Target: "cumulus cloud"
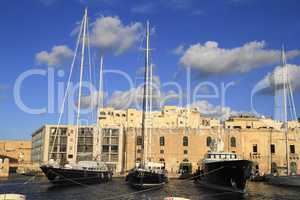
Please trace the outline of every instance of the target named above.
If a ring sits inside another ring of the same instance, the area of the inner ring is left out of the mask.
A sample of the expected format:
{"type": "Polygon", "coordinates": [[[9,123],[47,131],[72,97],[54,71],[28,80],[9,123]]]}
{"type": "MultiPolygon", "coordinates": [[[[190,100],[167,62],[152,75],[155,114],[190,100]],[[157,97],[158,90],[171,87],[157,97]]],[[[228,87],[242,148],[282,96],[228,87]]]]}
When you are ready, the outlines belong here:
{"type": "MultiPolygon", "coordinates": [[[[131,107],[138,108],[142,108],[143,94],[143,85],[141,85],[135,88],[132,88],[126,91],[115,91],[110,98],[109,101],[108,105],[114,107],[118,109],[125,109],[131,107]]],[[[159,77],[155,76],[153,77],[152,94],[152,104],[154,109],[159,108],[168,102],[175,99],[179,99],[179,94],[178,94],[173,90],[163,91],[162,92],[160,87],[161,85],[159,77]]]]}
{"type": "Polygon", "coordinates": [[[239,114],[238,113],[238,112],[233,110],[229,107],[223,106],[216,106],[212,104],[205,100],[202,100],[194,102],[190,105],[191,108],[195,108],[200,112],[202,116],[206,117],[215,118],[222,120],[225,120],[229,118],[230,116],[239,114]]]}
{"type": "Polygon", "coordinates": [[[65,61],[73,56],[73,52],[68,46],[64,45],[57,45],[59,46],[54,46],[50,52],[44,51],[37,53],[35,57],[38,64],[45,64],[50,67],[63,65],[64,61],[65,61]]]}
{"type": "Polygon", "coordinates": [[[96,21],[92,24],[91,37],[91,43],[92,45],[100,48],[102,52],[111,52],[118,55],[130,48],[141,38],[142,34],[142,24],[138,22],[132,23],[125,26],[120,19],[116,16],[112,17],[110,16],[106,17],[102,16],[102,17],[96,19],[96,21]]]}
{"type": "Polygon", "coordinates": [[[172,54],[178,55],[182,55],[184,52],[184,46],[185,45],[181,44],[180,45],[176,47],[176,48],[171,51],[172,54]]]}
{"type": "Polygon", "coordinates": [[[81,99],[81,108],[85,109],[86,108],[91,108],[89,109],[97,108],[100,102],[103,102],[105,95],[104,93],[100,91],[101,92],[97,91],[92,92],[90,95],[82,96],[81,99]]]}
{"type": "MultiPolygon", "coordinates": [[[[280,61],[280,50],[265,49],[265,41],[254,41],[246,43],[242,46],[230,49],[220,48],[218,43],[214,41],[207,41],[204,45],[199,43],[190,46],[184,53],[181,57],[179,62],[182,66],[191,68],[199,71],[205,74],[218,74],[241,73],[245,73],[253,69],[261,67],[267,65],[277,63],[280,61]]],[[[298,50],[287,51],[287,57],[290,58],[300,55],[300,51],[298,50]]]]}
{"type": "MultiPolygon", "coordinates": [[[[283,88],[283,84],[284,80],[283,81],[283,76],[285,72],[283,67],[279,66],[278,66],[270,73],[269,73],[261,80],[256,84],[253,90],[255,93],[267,95],[274,95],[274,92],[283,88]]],[[[300,81],[299,83],[300,77],[300,66],[289,64],[287,64],[287,75],[291,88],[295,91],[300,91],[300,81]]]]}

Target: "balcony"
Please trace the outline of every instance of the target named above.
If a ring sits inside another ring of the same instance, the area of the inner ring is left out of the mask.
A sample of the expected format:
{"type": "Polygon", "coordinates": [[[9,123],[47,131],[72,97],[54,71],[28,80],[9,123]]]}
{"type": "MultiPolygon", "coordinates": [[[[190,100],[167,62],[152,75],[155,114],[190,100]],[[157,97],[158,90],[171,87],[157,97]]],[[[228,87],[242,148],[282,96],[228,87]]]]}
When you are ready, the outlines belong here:
{"type": "Polygon", "coordinates": [[[289,159],[292,160],[299,160],[299,155],[295,153],[290,153],[289,155],[289,159]]]}
{"type": "Polygon", "coordinates": [[[251,154],[250,152],[250,158],[253,159],[260,159],[261,158],[261,154],[256,152],[252,152],[251,154]]]}

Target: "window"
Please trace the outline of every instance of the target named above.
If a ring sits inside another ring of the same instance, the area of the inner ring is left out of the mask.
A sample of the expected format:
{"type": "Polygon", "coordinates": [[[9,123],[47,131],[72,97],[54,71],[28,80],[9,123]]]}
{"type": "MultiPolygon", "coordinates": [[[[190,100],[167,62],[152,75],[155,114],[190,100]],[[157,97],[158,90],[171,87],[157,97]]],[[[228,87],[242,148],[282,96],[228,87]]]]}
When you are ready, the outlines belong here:
{"type": "Polygon", "coordinates": [[[164,154],[164,150],[160,150],[160,154],[164,154]]]}
{"type": "Polygon", "coordinates": [[[271,144],[270,146],[270,150],[272,154],[275,154],[275,144],[271,144]]]}
{"type": "Polygon", "coordinates": [[[258,149],[257,144],[253,144],[253,153],[257,153],[258,151],[258,149]]]}
{"type": "Polygon", "coordinates": [[[111,146],[111,152],[114,153],[118,153],[118,146],[111,146]]]}
{"type": "Polygon", "coordinates": [[[293,154],[295,153],[295,145],[290,145],[290,153],[293,154]]]}
{"type": "Polygon", "coordinates": [[[188,154],[188,150],[184,150],[184,154],[188,154]]]}
{"type": "Polygon", "coordinates": [[[230,140],[231,147],[236,147],[236,138],[235,137],[231,137],[230,140]]]}
{"type": "Polygon", "coordinates": [[[137,145],[142,145],[142,138],[143,137],[139,136],[137,138],[137,145]]]}
{"type": "Polygon", "coordinates": [[[102,152],[106,153],[109,152],[109,146],[107,145],[103,145],[102,148],[102,152]]]}
{"type": "Polygon", "coordinates": [[[162,137],[160,137],[160,146],[164,146],[165,144],[165,139],[162,135],[162,137]]]}
{"type": "Polygon", "coordinates": [[[188,138],[189,137],[185,136],[183,138],[183,146],[188,146],[188,138]]]}
{"type": "Polygon", "coordinates": [[[206,142],[206,146],[209,147],[210,146],[212,142],[212,138],[209,136],[208,138],[207,136],[206,142]]]}

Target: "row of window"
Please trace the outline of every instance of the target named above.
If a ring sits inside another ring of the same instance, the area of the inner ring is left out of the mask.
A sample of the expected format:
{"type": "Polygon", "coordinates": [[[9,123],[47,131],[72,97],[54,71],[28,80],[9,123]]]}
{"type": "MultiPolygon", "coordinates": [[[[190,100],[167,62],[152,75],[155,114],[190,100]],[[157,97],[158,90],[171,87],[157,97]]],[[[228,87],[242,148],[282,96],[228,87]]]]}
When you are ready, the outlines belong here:
{"type": "MultiPolygon", "coordinates": [[[[182,145],[184,146],[188,146],[189,144],[189,140],[187,136],[184,136],[182,140],[182,145]]],[[[236,147],[236,141],[235,137],[231,137],[230,140],[230,146],[232,147],[236,147]]],[[[163,136],[159,138],[159,142],[160,146],[165,146],[165,136],[164,138],[163,136]]],[[[207,137],[206,140],[206,146],[210,147],[209,146],[211,145],[212,141],[213,141],[211,137],[207,137]]]]}
{"type": "MultiPolygon", "coordinates": [[[[274,154],[276,153],[275,144],[271,144],[270,147],[270,151],[273,155],[274,154]]],[[[253,144],[252,148],[252,152],[254,153],[258,153],[258,146],[257,144],[253,144]]],[[[295,152],[295,145],[291,145],[289,146],[290,152],[291,154],[295,154],[296,150],[295,152]]]]}
{"type": "MultiPolygon", "coordinates": [[[[185,146],[188,146],[189,143],[188,138],[189,137],[185,136],[184,135],[182,143],[184,147],[185,146]]],[[[235,137],[231,137],[230,140],[230,146],[232,147],[236,147],[236,139],[235,137]]],[[[211,146],[212,142],[213,141],[211,137],[209,135],[206,140],[206,144],[208,147],[211,146]]],[[[161,146],[165,146],[165,137],[163,136],[161,136],[159,140],[160,147],[161,146]]],[[[139,136],[137,138],[137,145],[142,145],[142,138],[143,137],[139,136]]]]}
{"type": "MultiPolygon", "coordinates": [[[[231,137],[230,140],[230,146],[232,147],[236,147],[236,139],[235,137],[231,137]]],[[[210,147],[213,141],[211,137],[209,135],[206,140],[206,146],[210,147]]],[[[161,136],[159,140],[160,146],[165,146],[165,137],[163,136],[161,136]]],[[[189,141],[187,136],[184,136],[183,139],[183,146],[188,146],[189,141]]],[[[259,152],[258,151],[258,147],[257,144],[253,144],[252,152],[255,153],[259,152]]],[[[293,154],[295,153],[295,145],[290,145],[290,153],[293,154]]],[[[275,151],[275,144],[271,144],[270,146],[270,150],[274,155],[275,151]]],[[[137,141],[137,145],[142,145],[142,137],[140,136],[138,136],[137,141]]]]}

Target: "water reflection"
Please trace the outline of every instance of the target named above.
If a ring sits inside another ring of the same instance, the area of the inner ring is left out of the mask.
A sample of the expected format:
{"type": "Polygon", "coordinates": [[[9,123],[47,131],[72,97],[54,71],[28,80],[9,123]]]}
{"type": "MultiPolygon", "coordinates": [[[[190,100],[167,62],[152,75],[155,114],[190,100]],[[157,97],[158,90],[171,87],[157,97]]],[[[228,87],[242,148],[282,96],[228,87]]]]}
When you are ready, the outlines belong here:
{"type": "Polygon", "coordinates": [[[15,177],[8,180],[0,180],[0,193],[21,193],[26,195],[28,199],[58,200],[63,199],[86,200],[102,199],[106,200],[111,199],[143,199],[151,200],[162,199],[168,196],[178,196],[192,199],[207,200],[217,200],[238,199],[253,200],[262,199],[267,200],[280,199],[285,199],[290,200],[299,199],[300,195],[300,190],[298,189],[276,187],[263,183],[248,182],[248,192],[244,194],[220,191],[203,188],[193,183],[193,181],[175,180],[171,179],[169,183],[162,188],[143,192],[137,191],[125,184],[124,180],[120,178],[116,179],[106,184],[83,186],[54,186],[50,184],[44,179],[37,179],[33,182],[23,183],[28,181],[28,177],[15,177]]]}

